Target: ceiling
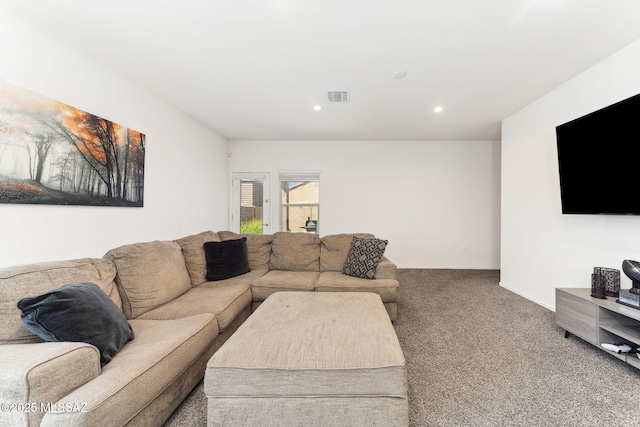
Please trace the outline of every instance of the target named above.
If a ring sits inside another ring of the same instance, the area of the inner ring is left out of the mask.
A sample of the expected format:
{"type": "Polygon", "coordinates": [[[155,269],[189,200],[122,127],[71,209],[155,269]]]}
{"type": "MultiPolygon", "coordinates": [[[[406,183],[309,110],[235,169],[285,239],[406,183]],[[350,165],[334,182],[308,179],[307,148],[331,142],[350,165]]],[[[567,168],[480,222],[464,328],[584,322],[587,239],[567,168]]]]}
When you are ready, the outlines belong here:
{"type": "Polygon", "coordinates": [[[636,0],[247,0],[120,0],[98,1],[76,0],[0,0],[0,5],[39,28],[43,33],[81,51],[230,140],[499,140],[501,120],[640,37],[640,1],[636,0]],[[328,91],[349,91],[349,103],[329,103],[328,91]],[[394,78],[397,71],[406,71],[404,79],[394,78]],[[434,113],[435,106],[443,106],[442,113],[434,113]]]}

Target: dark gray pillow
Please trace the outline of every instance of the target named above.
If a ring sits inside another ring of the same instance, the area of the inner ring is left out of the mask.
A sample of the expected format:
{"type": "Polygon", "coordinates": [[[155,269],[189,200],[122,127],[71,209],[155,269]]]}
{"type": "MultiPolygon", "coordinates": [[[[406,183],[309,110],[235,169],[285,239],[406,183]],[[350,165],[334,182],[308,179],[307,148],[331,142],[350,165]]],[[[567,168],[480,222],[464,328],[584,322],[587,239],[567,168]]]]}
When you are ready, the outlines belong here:
{"type": "Polygon", "coordinates": [[[382,259],[388,241],[375,238],[364,238],[353,236],[350,249],[347,255],[343,269],[343,273],[350,276],[368,279],[375,279],[375,272],[378,265],[382,259]]]}
{"type": "Polygon", "coordinates": [[[105,366],[126,343],[134,338],[134,333],[124,314],[116,305],[96,284],[87,282],[66,285],[38,296],[24,298],[19,301],[17,305],[22,312],[21,317],[22,322],[27,329],[46,341],[55,342],[71,341],[88,343],[97,347],[101,355],[101,365],[105,366]]]}
{"type": "Polygon", "coordinates": [[[206,279],[209,281],[215,281],[222,280],[241,275],[249,272],[248,255],[246,243],[247,238],[243,237],[239,239],[227,240],[219,242],[215,241],[203,243],[207,267],[206,279]]]}

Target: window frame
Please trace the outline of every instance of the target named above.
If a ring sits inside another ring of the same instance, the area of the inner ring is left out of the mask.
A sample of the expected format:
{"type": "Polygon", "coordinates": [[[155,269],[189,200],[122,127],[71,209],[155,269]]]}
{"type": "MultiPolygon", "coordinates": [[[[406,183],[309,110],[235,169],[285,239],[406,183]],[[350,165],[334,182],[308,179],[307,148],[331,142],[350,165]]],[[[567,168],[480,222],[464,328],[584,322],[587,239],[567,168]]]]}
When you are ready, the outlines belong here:
{"type": "MultiPolygon", "coordinates": [[[[287,230],[285,223],[286,218],[284,213],[286,209],[293,207],[308,207],[312,209],[316,209],[317,214],[315,220],[316,226],[315,231],[311,231],[307,227],[305,231],[319,234],[320,226],[320,172],[314,171],[304,172],[306,171],[289,172],[280,170],[278,179],[280,184],[279,188],[280,218],[280,231],[303,232],[298,230],[287,230]],[[307,201],[303,202],[285,203],[282,198],[283,184],[286,182],[302,182],[300,183],[316,182],[318,186],[317,202],[311,202],[307,201]]],[[[305,222],[305,227],[308,226],[305,222]]]]}

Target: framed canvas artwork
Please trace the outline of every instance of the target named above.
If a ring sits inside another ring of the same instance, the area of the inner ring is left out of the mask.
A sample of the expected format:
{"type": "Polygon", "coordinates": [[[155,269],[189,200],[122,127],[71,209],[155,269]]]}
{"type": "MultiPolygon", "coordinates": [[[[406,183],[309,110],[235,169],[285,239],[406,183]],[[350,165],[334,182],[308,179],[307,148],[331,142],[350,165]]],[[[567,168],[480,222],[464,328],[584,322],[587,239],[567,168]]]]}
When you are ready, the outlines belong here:
{"type": "Polygon", "coordinates": [[[143,207],[144,191],[145,135],[124,126],[10,84],[0,81],[0,203],[143,207]]]}

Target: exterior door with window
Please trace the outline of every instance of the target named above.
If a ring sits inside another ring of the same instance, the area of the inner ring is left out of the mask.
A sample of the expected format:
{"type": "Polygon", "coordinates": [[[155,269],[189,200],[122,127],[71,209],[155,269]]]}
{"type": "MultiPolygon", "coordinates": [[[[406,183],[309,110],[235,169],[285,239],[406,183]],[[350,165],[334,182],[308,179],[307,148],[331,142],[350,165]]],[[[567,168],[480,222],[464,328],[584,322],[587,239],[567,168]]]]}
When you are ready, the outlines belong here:
{"type": "Polygon", "coordinates": [[[231,219],[231,230],[238,233],[261,234],[270,234],[269,211],[269,174],[265,173],[233,173],[232,178],[232,196],[231,211],[230,215],[231,219]]]}

